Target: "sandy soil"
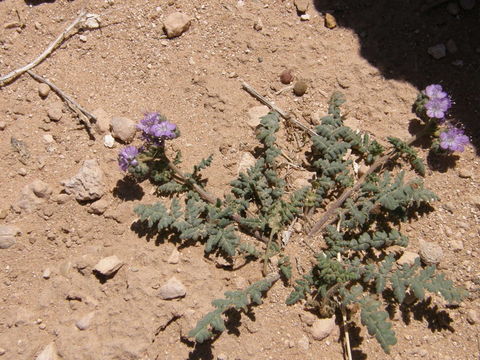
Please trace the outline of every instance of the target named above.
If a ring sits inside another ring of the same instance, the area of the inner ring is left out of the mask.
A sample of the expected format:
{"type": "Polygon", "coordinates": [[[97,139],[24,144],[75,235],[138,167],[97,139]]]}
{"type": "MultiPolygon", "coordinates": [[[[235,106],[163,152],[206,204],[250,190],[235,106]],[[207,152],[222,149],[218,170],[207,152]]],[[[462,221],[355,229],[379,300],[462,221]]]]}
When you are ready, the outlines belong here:
{"type": "MultiPolygon", "coordinates": [[[[182,136],[170,145],[183,152],[186,168],[213,153],[213,166],[205,172],[212,192],[220,196],[236,174],[241,155],[255,147],[254,131],[248,124],[248,110],[260,104],[240,87],[244,80],[307,125],[318,114],[324,114],[329,95],[338,89],[348,97],[344,110],[348,123],[381,139],[390,134],[402,138],[410,137],[411,106],[419,90],[431,83],[442,83],[458,103],[456,117],[465,123],[473,142],[478,143],[479,65],[478,24],[480,5],[451,16],[445,4],[420,12],[423,1],[394,1],[388,11],[370,1],[308,2],[309,21],[302,21],[292,1],[271,0],[259,1],[144,1],[136,0],[27,2],[18,0],[0,1],[0,71],[2,75],[35,59],[84,8],[100,17],[102,28],[73,35],[33,70],[50,80],[88,110],[102,109],[111,117],[123,117],[138,121],[146,111],[158,111],[180,127],[182,136]],[[193,18],[191,26],[181,37],[166,39],[161,28],[166,16],[177,10],[193,18]],[[280,84],[279,73],[291,68],[296,78],[308,82],[307,94],[298,98],[290,90],[275,94],[286,85],[280,84]],[[427,54],[428,47],[452,38],[459,50],[437,61],[427,54]],[[324,25],[324,9],[333,13],[340,25],[331,30],[324,25]]],[[[283,302],[291,290],[278,281],[263,303],[212,343],[196,347],[184,336],[211,307],[210,302],[228,290],[242,288],[261,277],[260,265],[252,263],[233,272],[217,266],[215,260],[204,256],[203,247],[183,247],[167,239],[149,240],[139,236],[130,228],[136,217],[132,210],[136,204],[154,202],[153,187],[145,182],[137,186],[124,182],[116,160],[120,144],[111,149],[104,146],[102,134],[92,140],[65,104],[59,121],[51,121],[47,113],[63,102],[52,91],[45,99],[39,96],[38,83],[26,74],[0,89],[0,181],[3,199],[0,205],[0,225],[15,225],[22,231],[13,246],[0,250],[0,359],[33,359],[53,341],[62,360],[114,359],[343,359],[342,338],[338,325],[328,338],[318,342],[311,337],[311,317],[300,304],[288,308],[283,302]],[[96,159],[104,173],[106,209],[102,215],[91,213],[91,202],[79,202],[64,193],[63,181],[75,175],[86,159],[96,159]],[[52,189],[52,195],[43,199],[36,197],[30,209],[17,210],[24,188],[40,179],[52,189]],[[91,271],[100,259],[114,254],[125,264],[106,282],[91,271]],[[188,289],[185,297],[174,300],[161,300],[157,290],[173,275],[188,289]],[[168,261],[177,248],[179,261],[168,261]],[[79,319],[87,323],[86,329],[79,330],[79,319]],[[12,137],[21,143],[12,147],[12,137]]],[[[438,243],[445,253],[439,267],[458,285],[469,289],[470,296],[453,309],[437,298],[414,306],[411,314],[393,319],[398,342],[388,357],[363,328],[351,327],[354,359],[478,359],[480,222],[480,163],[473,146],[457,158],[455,167],[433,158],[424,182],[442,198],[433,212],[404,227],[411,241],[408,250],[417,252],[420,239],[438,243]]],[[[307,254],[302,231],[293,237],[286,252],[300,263],[307,254]]],[[[288,156],[299,159],[293,148],[288,156]]]]}

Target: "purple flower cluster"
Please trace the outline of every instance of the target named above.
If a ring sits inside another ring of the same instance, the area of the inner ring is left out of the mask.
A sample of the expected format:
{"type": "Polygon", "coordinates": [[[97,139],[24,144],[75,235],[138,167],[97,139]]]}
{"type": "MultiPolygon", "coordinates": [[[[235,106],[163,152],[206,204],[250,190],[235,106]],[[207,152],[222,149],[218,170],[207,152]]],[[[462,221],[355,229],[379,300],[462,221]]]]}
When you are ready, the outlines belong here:
{"type": "Polygon", "coordinates": [[[455,127],[451,127],[441,133],[439,137],[440,139],[440,147],[445,150],[463,152],[465,146],[469,144],[469,138],[465,135],[463,130],[455,127]]]}
{"type": "Polygon", "coordinates": [[[424,91],[425,95],[430,99],[425,105],[426,110],[427,114],[430,118],[444,119],[446,112],[451,108],[452,102],[450,98],[447,93],[443,91],[442,86],[437,84],[433,84],[426,87],[424,91]]]}
{"type": "Polygon", "coordinates": [[[176,125],[169,122],[158,113],[154,112],[152,113],[147,113],[137,126],[142,132],[142,138],[149,143],[157,145],[162,145],[165,140],[169,139],[173,139],[177,137],[176,131],[176,125]]]}
{"type": "Polygon", "coordinates": [[[159,113],[154,112],[150,113],[146,113],[144,117],[136,127],[142,131],[141,138],[145,141],[144,145],[139,148],[132,146],[127,146],[119,152],[118,161],[120,168],[124,171],[128,171],[129,167],[139,165],[139,161],[137,157],[140,153],[145,154],[150,146],[157,147],[163,147],[165,140],[175,139],[178,135],[176,125],[169,122],[162,116],[159,113]]]}
{"type": "Polygon", "coordinates": [[[139,150],[134,146],[128,146],[126,147],[120,151],[118,158],[118,162],[120,167],[123,171],[127,171],[130,166],[134,166],[138,165],[138,161],[137,161],[136,157],[139,153],[139,150]]]}

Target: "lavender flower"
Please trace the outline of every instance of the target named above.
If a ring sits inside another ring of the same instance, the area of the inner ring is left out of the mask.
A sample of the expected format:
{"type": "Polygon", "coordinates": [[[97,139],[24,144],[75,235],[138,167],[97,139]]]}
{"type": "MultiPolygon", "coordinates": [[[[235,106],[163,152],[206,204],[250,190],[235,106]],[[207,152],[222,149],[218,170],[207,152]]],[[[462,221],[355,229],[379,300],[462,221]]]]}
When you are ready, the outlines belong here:
{"type": "Polygon", "coordinates": [[[157,145],[163,145],[164,139],[174,139],[177,135],[175,131],[176,129],[176,125],[169,122],[163,117],[158,113],[147,113],[144,118],[140,122],[137,126],[142,132],[142,138],[149,143],[157,145]]]}
{"type": "Polygon", "coordinates": [[[435,118],[442,119],[445,117],[445,113],[450,109],[451,105],[451,101],[449,97],[447,96],[448,97],[438,98],[433,98],[426,103],[425,107],[427,111],[427,115],[431,118],[435,118]]]}
{"type": "Polygon", "coordinates": [[[447,93],[443,91],[442,86],[437,84],[434,84],[427,86],[424,92],[429,98],[430,100],[437,99],[442,99],[447,97],[447,93]]]}
{"type": "Polygon", "coordinates": [[[166,120],[154,125],[150,128],[153,135],[159,138],[172,139],[176,137],[175,131],[176,129],[176,125],[168,122],[166,120]]]}
{"type": "Polygon", "coordinates": [[[469,140],[462,129],[452,127],[445,131],[440,134],[440,147],[445,150],[463,152],[465,146],[469,144],[469,140]]]}
{"type": "Polygon", "coordinates": [[[138,161],[136,159],[137,154],[138,156],[139,150],[134,146],[128,146],[126,147],[120,151],[118,158],[118,162],[120,167],[123,171],[127,171],[130,166],[136,166],[138,165],[138,161]]]}

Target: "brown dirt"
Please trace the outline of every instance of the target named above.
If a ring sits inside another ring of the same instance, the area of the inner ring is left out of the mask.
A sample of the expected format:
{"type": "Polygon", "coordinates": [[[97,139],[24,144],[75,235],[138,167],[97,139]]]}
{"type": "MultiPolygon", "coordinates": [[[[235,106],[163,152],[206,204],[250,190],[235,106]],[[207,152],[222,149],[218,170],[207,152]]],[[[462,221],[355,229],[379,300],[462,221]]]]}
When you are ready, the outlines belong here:
{"type": "MultiPolygon", "coordinates": [[[[204,256],[203,247],[181,247],[164,239],[148,241],[130,229],[136,218],[131,209],[137,204],[154,202],[153,187],[141,183],[141,198],[117,195],[134,192],[122,179],[116,160],[119,147],[107,149],[99,135],[93,142],[66,107],[60,122],[47,122],[47,109],[60,99],[52,92],[45,100],[38,96],[38,83],[25,74],[0,90],[0,120],[7,124],[0,137],[0,180],[3,195],[1,224],[15,224],[23,231],[13,247],[0,250],[0,347],[4,352],[0,359],[32,359],[53,340],[62,359],[216,359],[220,354],[229,359],[343,359],[340,330],[321,342],[313,340],[301,305],[288,307],[283,303],[290,290],[278,281],[262,304],[209,346],[196,347],[181,338],[210,307],[210,302],[228,290],[240,288],[260,277],[260,266],[252,263],[234,272],[215,267],[215,262],[204,256]],[[108,209],[102,216],[88,213],[89,204],[80,204],[71,197],[64,203],[54,201],[63,190],[60,182],[75,175],[84,159],[97,158],[106,176],[108,209]],[[51,200],[41,203],[34,212],[16,213],[9,207],[19,199],[22,188],[36,179],[43,180],[55,189],[51,200]],[[92,267],[103,257],[115,254],[126,263],[110,280],[103,282],[92,274],[92,267]],[[157,297],[158,287],[173,275],[187,286],[187,297],[167,302],[157,297]],[[31,155],[24,163],[10,144],[11,137],[24,141],[31,155]],[[92,311],[96,311],[89,329],[80,332],[74,323],[92,311]],[[167,260],[176,245],[181,253],[179,264],[169,264],[167,260]],[[47,267],[52,273],[48,280],[41,277],[47,267]],[[52,134],[54,142],[45,143],[45,134],[52,134]],[[307,339],[308,349],[301,345],[307,339]]],[[[426,85],[391,77],[361,55],[362,39],[349,27],[325,28],[323,15],[310,3],[310,21],[301,21],[291,1],[246,1],[243,3],[210,0],[198,3],[184,0],[149,2],[137,0],[47,2],[32,6],[21,0],[9,0],[0,2],[0,65],[2,75],[36,58],[83,8],[100,15],[104,28],[84,33],[84,42],[75,34],[35,69],[89,110],[102,108],[111,115],[139,119],[145,111],[159,111],[179,126],[183,135],[171,145],[183,152],[186,167],[213,153],[213,165],[206,173],[211,191],[221,196],[234,175],[242,153],[256,146],[253,131],[247,124],[247,110],[259,104],[240,87],[242,79],[306,123],[318,111],[325,112],[328,96],[336,89],[344,92],[348,100],[343,110],[358,128],[382,138],[390,134],[406,139],[409,135],[409,120],[414,118],[410,107],[419,89],[426,85]],[[178,39],[162,39],[162,20],[173,11],[180,11],[194,18],[191,28],[178,39]],[[282,86],[278,76],[287,67],[309,84],[307,94],[297,98],[289,91],[274,95],[282,86]],[[25,28],[3,26],[9,23],[18,22],[17,11],[25,28]],[[254,30],[254,22],[261,18],[263,29],[254,30]]],[[[414,313],[393,322],[399,341],[388,357],[363,328],[351,328],[355,359],[478,359],[477,325],[466,322],[468,310],[478,310],[480,210],[473,197],[479,196],[480,163],[471,146],[459,156],[456,167],[442,167],[441,160],[433,160],[424,182],[442,198],[435,211],[404,227],[411,240],[408,250],[418,250],[419,239],[437,242],[444,249],[443,271],[460,286],[466,287],[471,295],[456,308],[450,308],[435,297],[430,304],[414,306],[414,313]],[[452,250],[452,240],[463,241],[463,249],[452,250]]],[[[307,257],[302,234],[295,234],[287,252],[300,263],[307,257]]],[[[424,22],[439,18],[454,22],[443,6],[419,17],[424,22]]],[[[429,57],[424,49],[418,60],[421,66],[434,68],[439,63],[429,57]]],[[[465,53],[466,71],[478,65],[470,49],[465,53]]],[[[382,16],[368,7],[360,9],[363,18],[382,16]]],[[[430,79],[430,83],[444,81],[439,71],[430,79]]],[[[464,17],[479,13],[479,4],[464,17]]]]}

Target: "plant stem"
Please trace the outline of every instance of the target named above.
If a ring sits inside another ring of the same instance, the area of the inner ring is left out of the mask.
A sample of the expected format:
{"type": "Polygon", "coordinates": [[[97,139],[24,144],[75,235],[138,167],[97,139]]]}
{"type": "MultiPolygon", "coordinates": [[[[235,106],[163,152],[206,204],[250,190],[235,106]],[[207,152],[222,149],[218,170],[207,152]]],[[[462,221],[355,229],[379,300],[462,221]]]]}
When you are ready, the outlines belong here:
{"type": "MultiPolygon", "coordinates": [[[[168,166],[180,179],[184,183],[192,187],[192,189],[198,193],[202,199],[211,204],[215,205],[219,199],[212,194],[208,192],[198,185],[188,180],[186,175],[177,167],[170,161],[167,159],[165,160],[168,161],[168,166]]],[[[230,217],[240,226],[249,232],[258,240],[265,243],[269,243],[269,239],[261,235],[259,231],[252,231],[242,226],[241,222],[243,218],[239,214],[234,214],[230,217]]]]}
{"type": "MultiPolygon", "coordinates": [[[[351,197],[354,192],[358,191],[365,182],[369,175],[388,162],[396,152],[392,151],[381,157],[376,160],[359,180],[354,186],[344,191],[340,197],[335,201],[318,221],[317,221],[308,234],[310,238],[320,231],[327,225],[335,221],[337,215],[337,209],[341,207],[346,200],[351,197]]],[[[436,124],[436,120],[430,120],[424,128],[417,134],[409,139],[406,143],[410,145],[421,139],[424,136],[431,133],[436,124]]]]}

